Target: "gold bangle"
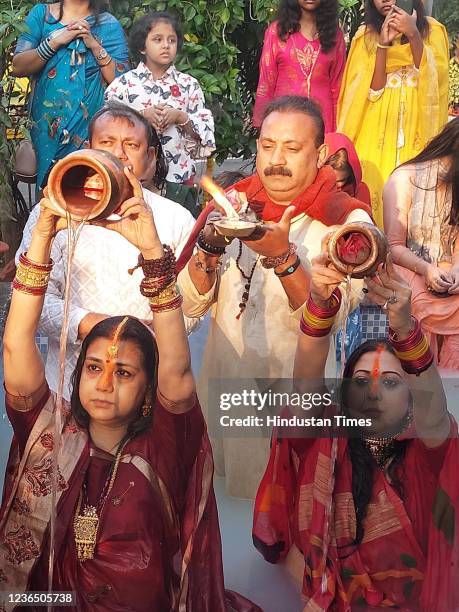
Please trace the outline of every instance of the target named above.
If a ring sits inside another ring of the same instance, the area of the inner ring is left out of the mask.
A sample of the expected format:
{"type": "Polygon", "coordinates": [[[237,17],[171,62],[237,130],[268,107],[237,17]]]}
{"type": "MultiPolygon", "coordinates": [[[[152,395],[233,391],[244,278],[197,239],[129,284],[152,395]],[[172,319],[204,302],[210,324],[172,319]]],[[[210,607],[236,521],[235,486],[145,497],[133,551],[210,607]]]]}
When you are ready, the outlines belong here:
{"type": "Polygon", "coordinates": [[[390,45],[383,45],[379,43],[377,43],[377,48],[386,49],[388,49],[392,46],[390,45]]]}
{"type": "Polygon", "coordinates": [[[177,289],[177,287],[175,282],[167,287],[156,296],[148,298],[150,305],[155,306],[164,304],[177,298],[180,294],[177,289]]]}
{"type": "Polygon", "coordinates": [[[188,116],[187,120],[185,122],[181,123],[177,123],[176,126],[179,127],[184,127],[190,123],[191,122],[191,118],[188,116]]]}
{"type": "Polygon", "coordinates": [[[152,309],[159,308],[165,308],[170,304],[174,303],[177,299],[178,298],[182,298],[181,294],[177,292],[177,294],[167,299],[160,302],[154,300],[154,298],[149,299],[150,308],[152,309]]]}
{"type": "Polygon", "coordinates": [[[16,270],[16,279],[23,285],[32,288],[43,287],[47,286],[49,279],[50,275],[50,271],[44,270],[43,271],[31,268],[19,262],[16,270]]]}

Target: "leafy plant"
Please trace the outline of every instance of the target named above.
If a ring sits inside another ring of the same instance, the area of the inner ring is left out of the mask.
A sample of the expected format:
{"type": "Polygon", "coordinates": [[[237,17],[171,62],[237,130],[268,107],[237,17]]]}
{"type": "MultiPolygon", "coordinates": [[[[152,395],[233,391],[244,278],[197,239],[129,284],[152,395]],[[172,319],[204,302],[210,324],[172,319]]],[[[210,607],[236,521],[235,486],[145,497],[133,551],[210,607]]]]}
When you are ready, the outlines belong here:
{"type": "Polygon", "coordinates": [[[180,19],[184,29],[185,43],[177,63],[177,67],[197,78],[204,92],[208,106],[212,111],[215,119],[218,158],[223,159],[229,154],[238,155],[249,147],[249,139],[243,136],[235,142],[235,136],[244,133],[250,111],[245,104],[245,93],[238,63],[239,50],[233,41],[232,34],[245,22],[244,0],[218,0],[210,2],[203,0],[176,0],[160,1],[153,3],[134,0],[112,0],[113,11],[128,33],[134,20],[152,10],[167,10],[176,14],[180,19]]]}
{"type": "MultiPolygon", "coordinates": [[[[185,43],[176,66],[198,79],[203,89],[207,103],[215,117],[218,162],[229,156],[251,157],[255,149],[255,132],[251,126],[251,114],[258,77],[258,66],[266,27],[275,17],[278,0],[159,0],[153,3],[147,0],[112,0],[111,9],[128,34],[133,22],[152,10],[169,10],[179,17],[184,27],[185,43]]],[[[0,0],[0,54],[3,62],[1,74],[5,72],[10,46],[24,27],[22,19],[33,3],[28,0],[10,1],[0,0]]],[[[340,19],[349,40],[360,24],[362,16],[362,0],[340,0],[340,19]]],[[[2,117],[2,124],[7,126],[11,123],[9,117],[2,117]]],[[[5,114],[6,100],[2,98],[1,113],[5,114]]],[[[2,92],[8,91],[8,83],[4,82],[2,92]]],[[[2,134],[0,146],[7,143],[2,134]]],[[[5,148],[3,160],[7,159],[8,153],[5,148]]]]}
{"type": "Polygon", "coordinates": [[[349,44],[363,20],[364,6],[364,0],[339,0],[340,14],[340,23],[345,35],[346,42],[349,44]]]}
{"type": "Polygon", "coordinates": [[[456,37],[459,34],[459,13],[457,5],[457,2],[449,0],[435,0],[433,7],[433,16],[439,21],[444,24],[448,32],[452,44],[456,37]]]}
{"type": "Polygon", "coordinates": [[[13,86],[13,79],[8,73],[8,68],[11,57],[12,47],[17,38],[26,29],[23,19],[30,7],[29,3],[20,1],[16,3],[0,0],[0,231],[1,239],[10,246],[10,250],[4,259],[12,259],[20,241],[22,227],[16,222],[17,214],[15,199],[13,195],[11,170],[14,142],[7,138],[7,130],[12,128],[12,119],[9,113],[11,94],[13,86]]]}

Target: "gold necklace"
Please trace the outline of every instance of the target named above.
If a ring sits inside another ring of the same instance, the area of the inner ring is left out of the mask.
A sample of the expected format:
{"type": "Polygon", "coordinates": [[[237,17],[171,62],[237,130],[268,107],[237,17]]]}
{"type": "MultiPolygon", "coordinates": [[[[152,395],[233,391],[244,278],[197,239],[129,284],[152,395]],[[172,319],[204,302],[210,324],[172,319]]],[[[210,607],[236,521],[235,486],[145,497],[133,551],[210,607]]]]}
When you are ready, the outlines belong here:
{"type": "Polygon", "coordinates": [[[388,460],[393,454],[395,446],[395,442],[393,437],[367,437],[363,438],[364,444],[378,466],[382,469],[384,468],[388,460]]]}
{"type": "Polygon", "coordinates": [[[117,473],[123,450],[128,441],[127,440],[117,452],[111,473],[105,484],[101,502],[99,505],[99,509],[92,505],[86,504],[83,509],[82,513],[80,513],[83,500],[83,493],[85,486],[81,488],[74,519],[74,531],[77,556],[78,561],[83,562],[94,557],[100,520],[104,506],[113,486],[117,473]]]}

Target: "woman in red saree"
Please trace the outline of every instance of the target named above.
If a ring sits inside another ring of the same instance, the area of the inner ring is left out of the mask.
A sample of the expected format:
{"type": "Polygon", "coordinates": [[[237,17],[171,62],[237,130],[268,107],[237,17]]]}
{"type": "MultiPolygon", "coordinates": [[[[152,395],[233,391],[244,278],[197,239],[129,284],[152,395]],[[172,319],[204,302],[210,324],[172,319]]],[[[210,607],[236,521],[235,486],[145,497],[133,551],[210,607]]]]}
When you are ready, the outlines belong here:
{"type": "MultiPolygon", "coordinates": [[[[314,430],[278,431],[273,440],[270,460],[256,499],[253,533],[254,543],[268,561],[276,562],[295,552],[302,563],[302,592],[306,611],[343,611],[389,608],[406,611],[452,612],[459,609],[458,569],[459,485],[457,470],[459,451],[456,422],[448,413],[442,385],[427,342],[417,322],[411,317],[409,288],[395,273],[389,260],[375,277],[366,279],[368,295],[373,302],[387,307],[391,331],[390,341],[368,342],[357,349],[347,363],[341,393],[341,415],[353,418],[370,418],[371,425],[356,427],[344,438],[344,430],[318,428],[314,430]],[[418,343],[415,352],[419,361],[408,361],[406,348],[415,336],[418,343]]],[[[322,326],[322,331],[312,337],[306,311],[296,353],[294,377],[297,389],[302,392],[323,388],[324,367],[329,343],[329,329],[322,326]]],[[[342,278],[330,265],[327,254],[317,257],[312,270],[311,301],[317,312],[325,312],[333,301],[331,297],[342,278]]],[[[319,407],[315,413],[308,412],[306,416],[325,416],[319,407]]]]}
{"type": "MultiPolygon", "coordinates": [[[[195,389],[179,294],[175,288],[174,259],[169,248],[161,246],[150,209],[143,200],[142,189],[129,168],[125,170],[135,194],[122,205],[120,222],[97,222],[121,234],[140,250],[139,262],[145,274],[140,290],[149,298],[153,313],[153,333],[139,320],[129,317],[111,317],[96,325],[84,340],[74,376],[72,403],[59,406],[47,386],[35,336],[51,265],[49,258],[53,236],[66,223],[54,215],[47,199],[41,201],[41,210],[29,250],[18,266],[4,339],[4,367],[7,411],[14,430],[0,520],[0,588],[4,592],[48,591],[52,489],[56,487],[56,513],[52,591],[76,592],[75,608],[79,611],[204,612],[260,609],[236,594],[224,591],[218,518],[212,484],[213,464],[208,437],[195,389]],[[59,466],[53,486],[53,449],[59,466]]],[[[15,603],[5,599],[2,609],[12,610],[15,603]]]]}

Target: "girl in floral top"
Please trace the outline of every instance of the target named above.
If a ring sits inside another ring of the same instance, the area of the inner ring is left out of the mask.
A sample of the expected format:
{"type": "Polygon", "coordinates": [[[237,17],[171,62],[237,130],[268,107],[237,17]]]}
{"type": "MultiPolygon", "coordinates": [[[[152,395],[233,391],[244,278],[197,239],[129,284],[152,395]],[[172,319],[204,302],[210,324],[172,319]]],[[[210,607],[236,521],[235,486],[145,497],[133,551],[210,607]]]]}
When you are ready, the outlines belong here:
{"type": "Polygon", "coordinates": [[[141,59],[137,68],[114,80],[106,92],[106,100],[116,99],[141,112],[148,119],[159,134],[169,167],[166,184],[166,197],[180,203],[197,216],[196,192],[193,186],[195,171],[194,158],[208,156],[215,147],[213,118],[210,110],[205,108],[204,96],[198,81],[191,76],[178,71],[174,65],[175,58],[183,43],[183,37],[179,24],[173,16],[166,12],[152,12],[135,23],[131,31],[130,42],[131,51],[141,59]]]}

